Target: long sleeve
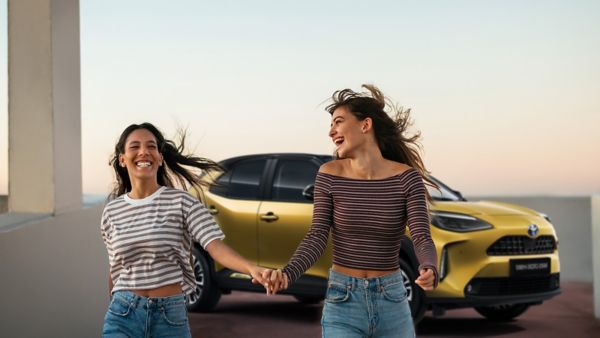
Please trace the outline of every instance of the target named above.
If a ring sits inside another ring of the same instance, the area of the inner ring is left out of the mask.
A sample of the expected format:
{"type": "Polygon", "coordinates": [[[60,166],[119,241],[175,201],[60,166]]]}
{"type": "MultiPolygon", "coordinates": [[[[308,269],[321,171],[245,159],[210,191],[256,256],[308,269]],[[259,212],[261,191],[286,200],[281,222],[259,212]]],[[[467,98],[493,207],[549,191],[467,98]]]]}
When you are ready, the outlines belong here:
{"type": "Polygon", "coordinates": [[[317,261],[324,251],[327,245],[329,235],[333,221],[333,202],[330,190],[331,184],[331,178],[323,174],[318,173],[315,180],[314,197],[314,204],[312,224],[310,229],[298,247],[287,265],[283,268],[283,272],[288,276],[290,283],[296,280],[317,261]]]}
{"type": "Polygon", "coordinates": [[[407,179],[407,199],[406,208],[408,225],[415,250],[419,263],[419,271],[423,268],[428,268],[432,269],[435,275],[435,285],[437,286],[439,279],[437,264],[437,255],[435,246],[430,233],[430,224],[428,208],[428,202],[426,196],[426,189],[422,177],[417,170],[411,170],[407,179]]]}

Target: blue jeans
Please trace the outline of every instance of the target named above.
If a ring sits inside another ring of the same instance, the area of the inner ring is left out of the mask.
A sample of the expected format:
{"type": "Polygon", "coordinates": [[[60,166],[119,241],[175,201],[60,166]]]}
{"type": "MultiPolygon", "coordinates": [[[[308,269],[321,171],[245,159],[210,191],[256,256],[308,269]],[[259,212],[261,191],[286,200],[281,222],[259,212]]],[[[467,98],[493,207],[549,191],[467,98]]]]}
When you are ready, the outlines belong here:
{"type": "Polygon", "coordinates": [[[185,297],[181,295],[157,298],[153,298],[141,297],[130,291],[117,291],[113,293],[109,307],[104,319],[104,323],[102,337],[111,338],[115,338],[128,337],[132,338],[167,337],[182,337],[191,338],[185,302],[185,297]]]}
{"type": "Polygon", "coordinates": [[[322,317],[322,334],[323,338],[388,337],[415,338],[415,333],[407,296],[400,271],[379,277],[369,278],[357,278],[349,276],[330,270],[327,290],[322,317]]]}

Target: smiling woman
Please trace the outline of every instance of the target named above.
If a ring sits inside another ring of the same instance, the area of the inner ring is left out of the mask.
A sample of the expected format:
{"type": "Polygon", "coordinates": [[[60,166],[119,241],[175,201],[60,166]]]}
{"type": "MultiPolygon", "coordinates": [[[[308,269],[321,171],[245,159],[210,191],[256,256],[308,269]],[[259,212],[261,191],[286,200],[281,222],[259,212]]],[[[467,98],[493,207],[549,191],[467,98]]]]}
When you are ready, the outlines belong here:
{"type": "Polygon", "coordinates": [[[221,241],[225,236],[205,207],[186,191],[174,188],[174,182],[184,189],[201,185],[200,176],[192,171],[188,167],[206,171],[218,169],[218,165],[209,159],[183,154],[185,134],[183,132],[180,145],[165,139],[160,131],[150,123],[128,125],[121,135],[110,163],[115,172],[116,183],[101,218],[101,233],[108,252],[110,269],[108,282],[111,301],[104,320],[103,337],[142,336],[165,336],[190,337],[186,307],[185,296],[195,289],[195,279],[190,260],[191,256],[192,241],[197,242],[216,261],[233,270],[248,274],[256,281],[268,287],[261,274],[271,271],[252,264],[221,241]]]}

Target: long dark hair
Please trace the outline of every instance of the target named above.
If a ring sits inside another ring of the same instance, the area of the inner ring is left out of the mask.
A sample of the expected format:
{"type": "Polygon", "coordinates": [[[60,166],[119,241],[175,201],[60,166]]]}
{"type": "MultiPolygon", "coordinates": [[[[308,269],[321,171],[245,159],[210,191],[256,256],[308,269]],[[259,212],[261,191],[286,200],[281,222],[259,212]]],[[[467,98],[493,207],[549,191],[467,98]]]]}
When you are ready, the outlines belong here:
{"type": "Polygon", "coordinates": [[[114,153],[111,157],[109,164],[113,169],[115,173],[116,179],[113,189],[108,198],[110,200],[115,198],[131,190],[131,182],[126,168],[119,166],[119,155],[125,153],[125,144],[129,135],[134,131],[140,129],[144,129],[150,131],[156,139],[158,149],[163,157],[163,165],[159,167],[157,175],[158,184],[162,186],[175,187],[175,184],[184,189],[195,188],[199,194],[202,186],[206,186],[209,184],[200,179],[200,175],[188,167],[199,169],[204,172],[209,172],[220,169],[218,164],[208,159],[196,156],[192,154],[184,154],[185,150],[185,140],[186,134],[185,130],[179,130],[179,145],[172,141],[165,138],[163,135],[153,124],[145,122],[141,124],[131,124],[124,130],[115,146],[114,153]]]}
{"type": "MultiPolygon", "coordinates": [[[[418,170],[428,185],[438,188],[436,184],[432,181],[419,153],[423,146],[418,142],[422,134],[418,131],[409,136],[407,129],[413,124],[410,115],[411,109],[405,109],[386,98],[376,86],[369,84],[363,84],[362,87],[368,90],[368,93],[354,91],[350,89],[346,89],[335,91],[332,96],[332,103],[325,108],[332,116],[336,108],[345,107],[360,121],[368,118],[372,118],[375,137],[379,148],[384,158],[408,165],[418,170]],[[392,114],[392,118],[387,110],[392,114]]],[[[431,203],[432,199],[427,191],[427,198],[431,203]]]]}

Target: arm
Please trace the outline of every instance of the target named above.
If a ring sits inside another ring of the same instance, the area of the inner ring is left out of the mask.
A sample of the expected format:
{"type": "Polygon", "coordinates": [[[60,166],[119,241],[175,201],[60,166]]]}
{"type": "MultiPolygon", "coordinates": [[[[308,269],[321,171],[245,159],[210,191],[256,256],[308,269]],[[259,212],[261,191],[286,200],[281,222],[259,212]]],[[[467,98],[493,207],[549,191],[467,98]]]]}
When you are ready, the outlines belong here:
{"type": "Polygon", "coordinates": [[[101,235],[109,256],[109,265],[108,278],[108,282],[109,300],[112,296],[112,290],[114,286],[110,264],[111,246],[108,233],[110,229],[110,224],[107,211],[105,207],[101,219],[101,235]]]}
{"type": "Polygon", "coordinates": [[[112,296],[112,290],[114,286],[113,282],[110,268],[109,267],[108,280],[108,284],[109,296],[109,300],[112,296]]]}
{"type": "MultiPolygon", "coordinates": [[[[315,187],[313,217],[311,228],[298,247],[289,262],[283,269],[283,277],[285,281],[282,286],[283,289],[287,288],[288,282],[293,282],[298,279],[301,275],[313,265],[323,253],[326,247],[330,231],[333,221],[333,200],[330,192],[331,184],[331,178],[320,173],[316,176],[315,187]]],[[[281,280],[278,276],[276,279],[281,280]]]]}
{"type": "Polygon", "coordinates": [[[223,242],[225,236],[215,221],[212,215],[209,214],[205,207],[196,200],[190,197],[191,207],[185,211],[184,218],[185,224],[189,233],[210,255],[214,259],[221,264],[227,267],[237,271],[249,274],[253,277],[253,282],[258,282],[265,286],[268,294],[270,290],[268,284],[262,277],[262,273],[271,270],[259,267],[251,263],[223,242]]]}
{"type": "Polygon", "coordinates": [[[421,175],[415,170],[407,176],[407,202],[406,207],[408,224],[411,236],[419,263],[419,271],[420,275],[416,281],[417,284],[425,290],[433,290],[437,285],[439,280],[437,266],[437,256],[436,249],[430,234],[430,224],[428,206],[428,202],[426,196],[426,189],[421,175]]]}
{"type": "Polygon", "coordinates": [[[251,263],[219,239],[211,241],[206,247],[206,250],[215,261],[226,267],[236,271],[248,274],[256,281],[262,284],[266,289],[269,294],[268,280],[263,280],[262,273],[266,271],[271,271],[268,269],[262,268],[251,263]]]}

